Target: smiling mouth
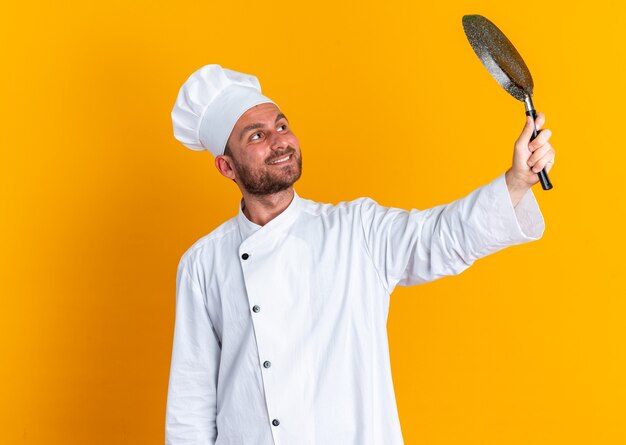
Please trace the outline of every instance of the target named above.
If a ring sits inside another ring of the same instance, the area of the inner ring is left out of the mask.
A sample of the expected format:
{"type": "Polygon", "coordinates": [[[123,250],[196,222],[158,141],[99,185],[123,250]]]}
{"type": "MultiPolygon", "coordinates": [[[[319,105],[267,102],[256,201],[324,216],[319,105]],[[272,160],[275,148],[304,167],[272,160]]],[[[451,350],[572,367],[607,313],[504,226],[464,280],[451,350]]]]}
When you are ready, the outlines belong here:
{"type": "Polygon", "coordinates": [[[292,154],[289,154],[273,161],[269,162],[269,164],[274,165],[281,164],[287,162],[291,159],[292,154]]]}

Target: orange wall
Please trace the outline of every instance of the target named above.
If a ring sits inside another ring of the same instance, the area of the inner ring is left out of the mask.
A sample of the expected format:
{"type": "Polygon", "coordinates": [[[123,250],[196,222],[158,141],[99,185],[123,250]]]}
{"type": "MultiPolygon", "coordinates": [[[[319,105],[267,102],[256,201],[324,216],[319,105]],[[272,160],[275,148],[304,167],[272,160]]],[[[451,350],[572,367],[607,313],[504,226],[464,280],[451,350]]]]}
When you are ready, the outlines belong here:
{"type": "Polygon", "coordinates": [[[0,442],[7,444],[149,445],[163,443],[164,416],[174,315],[175,265],[187,246],[237,212],[238,190],[215,171],[210,154],[188,151],[172,137],[170,112],[180,85],[192,71],[209,62],[259,76],[264,92],[282,106],[301,142],[305,173],[296,188],[301,196],[331,203],[367,195],[388,206],[425,208],[461,197],[505,171],[510,165],[513,143],[524,124],[524,109],[491,79],[468,45],[460,23],[463,14],[482,13],[502,28],[525,58],[535,78],[535,106],[546,114],[557,156],[550,175],[555,187],[548,192],[533,188],[547,223],[542,240],[508,249],[481,260],[461,275],[412,288],[399,289],[393,294],[388,326],[397,399],[406,444],[460,444],[626,444],[625,288],[620,279],[626,245],[624,234],[624,55],[626,9],[621,2],[601,0],[592,3],[551,2],[451,1],[422,4],[412,1],[275,3],[246,1],[212,2],[35,2],[6,4],[0,17],[2,45],[0,202],[1,206],[0,310],[1,381],[0,442]]]}

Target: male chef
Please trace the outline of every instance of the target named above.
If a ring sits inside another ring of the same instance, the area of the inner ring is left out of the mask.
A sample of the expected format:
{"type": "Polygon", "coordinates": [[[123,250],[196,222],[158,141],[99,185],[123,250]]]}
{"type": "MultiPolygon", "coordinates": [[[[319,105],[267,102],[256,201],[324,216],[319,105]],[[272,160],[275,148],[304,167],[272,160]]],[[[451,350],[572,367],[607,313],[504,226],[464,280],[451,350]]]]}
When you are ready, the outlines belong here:
{"type": "MultiPolygon", "coordinates": [[[[549,143],[550,131],[544,130],[530,143],[533,123],[530,117],[514,147],[512,168],[459,200],[425,210],[406,210],[385,207],[366,197],[334,205],[315,202],[299,196],[293,187],[303,171],[300,146],[285,114],[273,101],[263,95],[256,77],[209,64],[194,72],[181,87],[172,114],[175,137],[190,150],[209,150],[221,175],[235,182],[242,195],[237,215],[194,243],[181,257],[176,280],[176,314],[166,414],[166,445],[398,445],[403,443],[393,387],[386,327],[390,295],[396,286],[415,285],[462,272],[476,260],[504,248],[539,239],[544,231],[544,220],[530,187],[538,181],[537,172],[554,163],[554,151],[549,143]]],[[[540,113],[535,123],[542,125],[545,119],[540,113]]]]}

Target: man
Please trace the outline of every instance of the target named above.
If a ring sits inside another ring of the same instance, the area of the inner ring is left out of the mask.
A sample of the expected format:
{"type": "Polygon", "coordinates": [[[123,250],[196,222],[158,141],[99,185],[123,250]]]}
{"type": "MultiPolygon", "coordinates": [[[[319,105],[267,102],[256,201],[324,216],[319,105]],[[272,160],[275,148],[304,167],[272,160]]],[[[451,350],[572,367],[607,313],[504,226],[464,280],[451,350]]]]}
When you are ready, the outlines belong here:
{"type": "MultiPolygon", "coordinates": [[[[171,445],[395,445],[403,443],[391,375],[386,326],[390,295],[396,285],[415,285],[462,272],[477,259],[508,246],[540,239],[544,229],[544,220],[530,187],[539,180],[535,172],[552,166],[555,154],[548,141],[551,132],[543,130],[535,141],[528,143],[533,130],[531,117],[516,143],[512,168],[465,197],[448,204],[421,211],[385,208],[367,197],[331,206],[300,198],[292,186],[300,176],[302,159],[299,143],[280,108],[261,93],[257,78],[210,64],[193,73],[181,88],[172,114],[175,137],[192,150],[210,150],[219,173],[235,182],[242,194],[239,214],[196,242],[182,255],[177,272],[176,317],[166,416],[166,444],[171,445]]],[[[536,124],[543,125],[544,117],[539,115],[536,124]]]]}

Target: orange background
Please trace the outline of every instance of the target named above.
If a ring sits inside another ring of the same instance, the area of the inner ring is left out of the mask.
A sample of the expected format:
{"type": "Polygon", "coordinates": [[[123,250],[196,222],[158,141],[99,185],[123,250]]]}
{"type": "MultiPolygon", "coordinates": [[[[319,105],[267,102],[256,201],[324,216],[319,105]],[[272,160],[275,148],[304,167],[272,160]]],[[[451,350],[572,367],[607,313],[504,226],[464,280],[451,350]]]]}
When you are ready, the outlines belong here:
{"type": "Polygon", "coordinates": [[[1,380],[0,442],[4,444],[162,444],[173,327],[176,266],[181,255],[194,241],[237,213],[238,190],[216,172],[210,154],[189,151],[173,138],[170,114],[179,87],[195,69],[210,62],[258,76],[265,92],[285,111],[304,151],[304,174],[296,189],[302,197],[333,203],[367,195],[388,206],[426,208],[459,198],[505,171],[511,163],[513,143],[524,124],[524,108],[492,80],[467,43],[461,24],[462,14],[479,13],[493,20],[515,44],[534,74],[536,109],[545,112],[557,155],[552,171],[553,191],[534,190],[547,224],[541,241],[513,247],[480,260],[463,274],[393,293],[388,325],[395,389],[406,444],[626,444],[626,308],[623,278],[624,128],[625,7],[618,1],[564,2],[445,1],[422,4],[412,1],[275,3],[244,0],[237,2],[15,2],[3,5],[0,27],[2,41],[0,201],[1,205],[0,310],[1,380]]]}

